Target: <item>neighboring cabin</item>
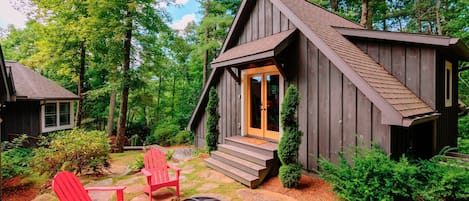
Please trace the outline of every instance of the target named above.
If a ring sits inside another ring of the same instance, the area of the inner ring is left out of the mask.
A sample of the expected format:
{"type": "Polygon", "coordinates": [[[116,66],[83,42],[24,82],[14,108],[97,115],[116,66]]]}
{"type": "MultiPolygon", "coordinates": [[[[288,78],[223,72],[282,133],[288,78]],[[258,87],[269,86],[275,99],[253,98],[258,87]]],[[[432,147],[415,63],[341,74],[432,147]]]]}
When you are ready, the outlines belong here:
{"type": "MultiPolygon", "coordinates": [[[[209,87],[215,87],[220,95],[219,111],[221,116],[219,126],[221,134],[219,140],[222,151],[234,155],[210,159],[207,163],[213,167],[229,164],[235,167],[233,160],[243,157],[241,149],[237,152],[232,150],[243,146],[232,143],[235,136],[252,137],[271,142],[278,142],[282,134],[279,122],[280,107],[286,87],[292,84],[298,87],[301,97],[298,113],[299,125],[303,135],[299,159],[305,170],[317,170],[319,157],[337,161],[339,152],[347,152],[351,146],[377,144],[386,152],[395,157],[407,153],[426,158],[438,153],[443,146],[457,146],[458,84],[458,64],[462,61],[469,61],[469,50],[460,39],[442,36],[374,31],[368,30],[339,16],[303,0],[243,0],[221,50],[220,56],[212,62],[212,71],[187,128],[195,132],[195,143],[197,147],[204,147],[206,113],[204,109],[208,99],[209,87]],[[224,146],[225,142],[236,147],[224,146]]],[[[236,172],[226,173],[240,180],[236,172]]]]}
{"type": "Polygon", "coordinates": [[[2,62],[2,70],[7,69],[8,74],[7,78],[11,80],[10,91],[16,92],[10,95],[11,98],[6,100],[3,104],[0,115],[3,120],[1,124],[1,137],[2,141],[21,134],[26,134],[30,136],[36,137],[40,134],[59,130],[70,129],[74,127],[74,109],[73,111],[74,100],[80,99],[78,96],[38,74],[29,68],[15,62],[8,61],[2,62]]]}
{"type": "MultiPolygon", "coordinates": [[[[14,100],[14,96],[15,92],[12,79],[11,80],[12,75],[11,70],[6,68],[5,63],[3,56],[3,52],[1,46],[0,47],[0,113],[1,115],[2,110],[7,102],[15,101],[14,100]]],[[[3,116],[0,115],[0,130],[0,136],[3,136],[2,129],[1,130],[3,120],[3,116]]]]}

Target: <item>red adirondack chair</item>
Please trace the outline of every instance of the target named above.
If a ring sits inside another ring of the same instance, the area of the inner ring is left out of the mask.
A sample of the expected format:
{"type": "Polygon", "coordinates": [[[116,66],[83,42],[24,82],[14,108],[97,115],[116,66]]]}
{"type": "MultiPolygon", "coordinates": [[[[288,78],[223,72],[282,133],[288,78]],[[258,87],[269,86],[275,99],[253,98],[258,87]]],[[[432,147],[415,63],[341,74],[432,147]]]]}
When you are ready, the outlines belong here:
{"type": "Polygon", "coordinates": [[[125,186],[105,187],[90,187],[84,188],[77,177],[72,173],[64,171],[56,174],[53,180],[52,184],[52,188],[55,193],[60,201],[92,201],[88,194],[88,191],[117,191],[117,201],[124,201],[123,196],[123,191],[126,187],[125,186]]]}
{"type": "Polygon", "coordinates": [[[163,187],[176,186],[176,196],[180,196],[179,187],[179,181],[180,169],[177,168],[167,163],[165,154],[161,151],[152,147],[144,156],[144,167],[141,171],[147,178],[147,182],[148,186],[144,188],[144,192],[149,194],[149,200],[152,201],[152,192],[157,190],[163,187]],[[168,167],[176,171],[176,176],[174,179],[170,179],[168,171],[168,167]]]}

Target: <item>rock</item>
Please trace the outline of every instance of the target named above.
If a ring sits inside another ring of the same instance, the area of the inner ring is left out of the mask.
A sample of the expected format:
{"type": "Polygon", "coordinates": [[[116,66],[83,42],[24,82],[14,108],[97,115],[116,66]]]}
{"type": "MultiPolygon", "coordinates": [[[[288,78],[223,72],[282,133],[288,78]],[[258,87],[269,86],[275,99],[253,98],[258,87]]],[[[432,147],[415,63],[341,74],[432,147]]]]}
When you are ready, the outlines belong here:
{"type": "Polygon", "coordinates": [[[124,186],[128,187],[124,190],[124,193],[129,193],[142,192],[144,187],[145,187],[143,180],[143,177],[134,177],[132,178],[131,178],[119,181],[114,185],[119,186],[124,186]]]}
{"type": "MultiPolygon", "coordinates": [[[[115,194],[115,192],[113,191],[89,191],[89,195],[92,199],[94,201],[107,201],[111,199],[115,194]]],[[[113,182],[112,178],[108,178],[110,179],[106,179],[88,184],[86,187],[99,186],[112,186],[112,182],[113,182]]]]}
{"type": "Polygon", "coordinates": [[[184,166],[181,170],[181,173],[184,174],[190,174],[195,171],[195,167],[192,165],[188,165],[184,166]]]}
{"type": "Polygon", "coordinates": [[[247,201],[296,201],[296,199],[290,197],[282,194],[264,190],[257,189],[253,190],[254,189],[240,189],[236,191],[236,192],[241,199],[247,201]]]}
{"type": "Polygon", "coordinates": [[[178,161],[186,161],[192,158],[194,152],[194,148],[176,148],[174,152],[172,158],[178,161]]]}
{"type": "Polygon", "coordinates": [[[200,187],[196,189],[197,191],[202,192],[206,192],[219,187],[219,185],[217,184],[211,183],[207,183],[205,184],[204,184],[200,187]]]}
{"type": "Polygon", "coordinates": [[[231,183],[235,182],[234,180],[224,175],[223,174],[213,170],[209,169],[201,172],[200,172],[198,176],[205,179],[209,181],[216,181],[224,183],[231,183]]]}
{"type": "Polygon", "coordinates": [[[44,201],[57,200],[57,197],[51,194],[47,193],[45,194],[43,194],[38,196],[31,201],[44,201]]]}

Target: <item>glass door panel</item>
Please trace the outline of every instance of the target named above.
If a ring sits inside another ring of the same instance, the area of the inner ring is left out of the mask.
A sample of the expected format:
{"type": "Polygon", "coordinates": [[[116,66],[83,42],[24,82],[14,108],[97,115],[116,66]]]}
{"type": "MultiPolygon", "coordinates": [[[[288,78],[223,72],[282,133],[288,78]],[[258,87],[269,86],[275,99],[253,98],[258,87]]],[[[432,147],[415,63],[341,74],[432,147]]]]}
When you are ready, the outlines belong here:
{"type": "Polygon", "coordinates": [[[254,76],[250,78],[250,127],[252,128],[256,128],[260,129],[261,127],[261,119],[262,113],[261,115],[262,109],[262,76],[254,76]]]}
{"type": "Polygon", "coordinates": [[[267,130],[274,131],[279,131],[279,75],[266,75],[267,88],[267,92],[266,101],[267,102],[266,109],[267,115],[266,113],[267,121],[267,130]]]}

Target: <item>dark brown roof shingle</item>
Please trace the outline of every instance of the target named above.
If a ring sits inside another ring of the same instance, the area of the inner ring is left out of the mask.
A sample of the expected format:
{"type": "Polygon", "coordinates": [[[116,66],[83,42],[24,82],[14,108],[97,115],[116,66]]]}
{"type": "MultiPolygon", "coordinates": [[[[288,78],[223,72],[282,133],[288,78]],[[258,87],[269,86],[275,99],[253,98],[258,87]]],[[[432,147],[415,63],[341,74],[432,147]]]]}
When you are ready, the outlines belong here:
{"type": "Polygon", "coordinates": [[[6,66],[11,66],[13,77],[14,84],[16,89],[16,99],[41,100],[68,100],[79,99],[79,96],[78,96],[62,87],[42,76],[38,74],[29,68],[20,64],[17,62],[6,61],[6,66]]]}

